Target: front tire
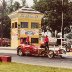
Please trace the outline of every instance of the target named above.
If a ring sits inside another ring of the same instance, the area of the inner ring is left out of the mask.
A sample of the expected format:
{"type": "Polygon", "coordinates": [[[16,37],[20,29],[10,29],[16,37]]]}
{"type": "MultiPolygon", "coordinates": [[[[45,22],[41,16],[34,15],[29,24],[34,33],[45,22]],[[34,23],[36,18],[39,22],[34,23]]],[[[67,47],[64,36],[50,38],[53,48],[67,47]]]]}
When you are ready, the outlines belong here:
{"type": "Polygon", "coordinates": [[[63,49],[62,49],[59,51],[63,54],[66,54],[66,51],[63,49]]]}
{"type": "Polygon", "coordinates": [[[66,51],[69,52],[70,52],[70,48],[66,48],[66,51]]]}
{"type": "Polygon", "coordinates": [[[19,56],[23,56],[23,53],[21,49],[18,49],[17,55],[18,54],[19,56]]]}
{"type": "MultiPolygon", "coordinates": [[[[66,54],[66,51],[62,49],[60,50],[62,54],[66,54]]],[[[60,55],[61,58],[64,58],[63,55],[60,55]]]]}

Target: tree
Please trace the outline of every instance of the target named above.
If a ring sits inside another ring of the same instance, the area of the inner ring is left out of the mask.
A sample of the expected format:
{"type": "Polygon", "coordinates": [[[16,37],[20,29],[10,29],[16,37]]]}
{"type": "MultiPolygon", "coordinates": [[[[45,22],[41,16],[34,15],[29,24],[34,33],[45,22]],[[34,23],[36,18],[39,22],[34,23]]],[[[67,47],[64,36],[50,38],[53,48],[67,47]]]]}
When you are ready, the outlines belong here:
{"type": "Polygon", "coordinates": [[[7,11],[7,4],[5,0],[3,0],[2,5],[0,8],[1,15],[0,16],[0,23],[1,21],[0,30],[0,36],[1,38],[5,37],[10,38],[10,19],[7,14],[6,9],[7,11]]]}
{"type": "Polygon", "coordinates": [[[22,6],[25,6],[26,0],[21,0],[22,2],[22,6]]]}
{"type": "Polygon", "coordinates": [[[70,20],[71,21],[69,21],[72,26],[72,2],[69,3],[69,8],[68,12],[70,20]]]}
{"type": "MultiPolygon", "coordinates": [[[[68,0],[63,0],[63,6],[62,4],[62,0],[39,0],[34,6],[35,9],[45,14],[44,17],[45,19],[46,17],[46,21],[43,22],[43,21],[42,20],[43,24],[42,22],[42,25],[46,25],[47,27],[47,25],[52,28],[53,31],[57,30],[59,33],[61,31],[62,21],[62,10],[64,14],[63,19],[64,17],[63,22],[64,20],[63,25],[63,34],[64,32],[64,28],[68,26],[69,24],[70,26],[71,18],[71,14],[68,12],[69,10],[72,11],[69,9],[70,5],[69,7],[70,3],[68,3],[68,0]],[[47,11],[46,15],[45,12],[45,11],[47,11]],[[44,24],[44,22],[45,22],[45,23],[44,24]]],[[[71,8],[72,8],[72,7],[71,6],[71,8]]]]}
{"type": "Polygon", "coordinates": [[[20,7],[20,3],[16,1],[15,2],[13,6],[14,11],[18,10],[20,7]]]}
{"type": "Polygon", "coordinates": [[[13,1],[15,0],[9,0],[9,3],[7,3],[7,14],[11,13],[12,11],[13,13],[13,1]]]}
{"type": "Polygon", "coordinates": [[[36,4],[38,0],[34,0],[32,1],[36,4]]]}
{"type": "Polygon", "coordinates": [[[11,37],[10,34],[11,29],[10,31],[11,26],[11,22],[10,18],[6,15],[5,17],[4,15],[3,27],[3,37],[6,38],[10,38],[11,37]]]}
{"type": "MultiPolygon", "coordinates": [[[[35,3],[33,7],[35,7],[33,8],[43,13],[46,11],[47,11],[48,7],[47,9],[48,6],[46,5],[48,5],[46,1],[45,0],[41,0],[37,2],[33,2],[35,3]]],[[[34,0],[34,1],[35,1],[36,0],[34,0]]]]}

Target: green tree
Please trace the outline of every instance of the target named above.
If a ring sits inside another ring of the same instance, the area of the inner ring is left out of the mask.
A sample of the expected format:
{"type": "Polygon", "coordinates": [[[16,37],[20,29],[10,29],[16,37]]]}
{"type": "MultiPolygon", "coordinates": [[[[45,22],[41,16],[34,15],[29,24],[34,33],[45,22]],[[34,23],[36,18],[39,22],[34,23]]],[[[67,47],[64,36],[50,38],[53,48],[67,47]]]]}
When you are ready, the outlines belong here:
{"type": "Polygon", "coordinates": [[[16,1],[15,2],[13,6],[14,11],[18,10],[20,7],[20,3],[16,1]]]}
{"type": "Polygon", "coordinates": [[[14,11],[13,8],[13,1],[15,0],[9,0],[9,2],[7,2],[7,9],[6,7],[7,11],[7,15],[8,14],[14,11]]]}
{"type": "Polygon", "coordinates": [[[1,38],[5,37],[10,38],[10,19],[7,14],[7,2],[4,0],[3,0],[2,5],[1,7],[0,5],[0,15],[1,13],[0,18],[0,23],[1,21],[0,28],[0,36],[1,38]]]}
{"type": "MultiPolygon", "coordinates": [[[[44,16],[44,18],[47,18],[45,19],[46,21],[43,22],[42,20],[42,25],[46,25],[47,26],[48,25],[49,27],[51,27],[54,32],[56,30],[60,32],[61,31],[61,25],[62,25],[62,10],[64,14],[63,18],[64,18],[63,21],[65,21],[63,22],[63,31],[64,31],[64,29],[66,26],[70,25],[70,20],[71,20],[71,14],[69,13],[69,10],[72,11],[69,9],[69,7],[72,8],[72,7],[69,6],[70,5],[70,3],[68,3],[68,0],[63,0],[63,5],[62,5],[62,0],[40,0],[34,5],[34,7],[37,10],[45,14],[44,16]],[[45,14],[45,11],[47,11],[47,13],[45,14]],[[69,15],[70,14],[70,15],[69,15]]],[[[64,32],[63,32],[64,33],[64,32]]]]}
{"type": "Polygon", "coordinates": [[[11,29],[10,31],[11,26],[11,22],[10,18],[6,15],[5,17],[4,15],[3,26],[3,37],[6,38],[10,38],[11,37],[10,34],[11,29]]]}
{"type": "MultiPolygon", "coordinates": [[[[45,11],[47,11],[48,8],[47,7],[49,7],[47,6],[49,4],[45,0],[40,0],[40,1],[38,1],[37,3],[34,2],[35,4],[34,4],[34,9],[38,10],[38,11],[40,11],[40,12],[44,13],[45,11]]],[[[35,1],[35,0],[34,0],[35,1]]]]}
{"type": "Polygon", "coordinates": [[[32,1],[36,4],[38,0],[34,0],[32,1]]]}
{"type": "Polygon", "coordinates": [[[22,6],[25,6],[26,2],[26,0],[21,0],[22,2],[22,6]]]}

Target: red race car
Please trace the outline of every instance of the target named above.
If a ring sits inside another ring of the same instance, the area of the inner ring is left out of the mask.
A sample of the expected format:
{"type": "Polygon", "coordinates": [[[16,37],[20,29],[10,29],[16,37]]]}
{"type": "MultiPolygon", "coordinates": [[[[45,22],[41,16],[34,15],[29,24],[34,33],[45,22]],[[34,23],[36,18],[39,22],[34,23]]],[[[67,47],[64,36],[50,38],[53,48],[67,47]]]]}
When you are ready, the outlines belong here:
{"type": "Polygon", "coordinates": [[[54,51],[50,50],[49,51],[45,51],[45,48],[41,48],[37,46],[34,45],[22,44],[21,45],[17,47],[17,55],[22,56],[23,55],[27,55],[40,56],[49,56],[47,57],[52,58],[54,54],[53,55],[54,51]]]}
{"type": "Polygon", "coordinates": [[[52,57],[57,56],[63,57],[62,56],[61,54],[65,54],[65,51],[63,49],[55,51],[51,50],[47,50],[46,52],[45,48],[41,48],[35,45],[29,44],[31,45],[25,44],[21,44],[21,45],[17,47],[17,55],[22,56],[23,55],[27,55],[40,56],[46,56],[50,58],[54,58],[52,57]]]}

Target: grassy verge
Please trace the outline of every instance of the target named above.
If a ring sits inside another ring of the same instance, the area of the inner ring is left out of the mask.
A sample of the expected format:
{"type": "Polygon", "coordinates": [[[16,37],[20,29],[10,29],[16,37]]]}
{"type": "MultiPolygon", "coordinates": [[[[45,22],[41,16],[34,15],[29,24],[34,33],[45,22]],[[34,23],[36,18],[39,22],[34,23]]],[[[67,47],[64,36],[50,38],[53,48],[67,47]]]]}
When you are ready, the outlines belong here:
{"type": "Polygon", "coordinates": [[[0,72],[72,72],[72,70],[70,69],[57,68],[49,67],[40,66],[30,65],[23,64],[15,63],[0,63],[0,72]]]}

